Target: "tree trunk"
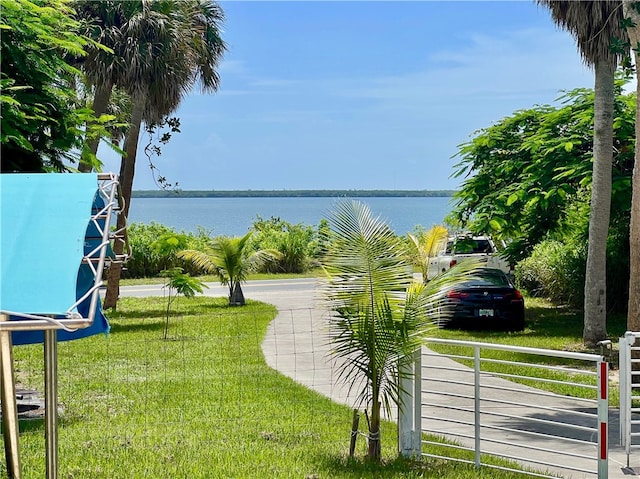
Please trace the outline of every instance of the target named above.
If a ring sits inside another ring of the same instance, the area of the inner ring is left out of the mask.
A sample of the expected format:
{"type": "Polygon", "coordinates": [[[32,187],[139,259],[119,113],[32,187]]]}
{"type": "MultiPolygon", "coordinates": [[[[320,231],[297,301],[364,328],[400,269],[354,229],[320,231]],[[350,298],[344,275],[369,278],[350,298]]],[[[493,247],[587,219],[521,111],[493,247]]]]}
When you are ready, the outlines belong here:
{"type": "Polygon", "coordinates": [[[246,302],[245,303],[245,298],[242,290],[240,282],[236,282],[232,292],[229,298],[229,306],[244,306],[246,302]]]}
{"type": "Polygon", "coordinates": [[[605,60],[601,60],[595,63],[595,96],[594,115],[593,172],[590,209],[588,250],[584,291],[584,321],[583,340],[585,345],[594,346],[599,341],[607,338],[606,326],[606,253],[610,214],[612,179],[614,87],[615,63],[605,60]]]}
{"type": "MultiPolygon", "coordinates": [[[[103,84],[99,84],[96,88],[92,108],[94,112],[94,116],[98,118],[107,111],[108,106],[110,99],[113,86],[113,83],[109,82],[103,84]]],[[[91,152],[96,156],[100,141],[100,137],[94,139],[90,139],[87,143],[91,152]]],[[[92,166],[82,161],[80,161],[78,168],[80,172],[92,172],[92,166]]]]}
{"type": "Polygon", "coordinates": [[[381,457],[381,446],[380,427],[381,405],[376,395],[372,407],[372,411],[369,430],[368,447],[368,459],[374,461],[380,461],[381,457]]]}
{"type": "MultiPolygon", "coordinates": [[[[122,196],[124,204],[123,209],[118,216],[117,229],[120,230],[126,226],[126,218],[129,212],[130,202],[134,177],[136,156],[142,118],[146,102],[146,95],[142,95],[135,99],[132,109],[130,126],[125,141],[124,146],[125,154],[122,159],[119,178],[122,196]]],[[[107,289],[104,302],[104,309],[115,308],[119,295],[119,284],[122,265],[119,263],[113,263],[108,271],[107,278],[107,289]]],[[[122,254],[124,245],[120,242],[114,243],[114,250],[115,254],[122,254]]]]}
{"type": "MultiPolygon", "coordinates": [[[[629,293],[627,325],[627,331],[640,331],[640,141],[636,140],[640,138],[640,103],[636,103],[636,112],[635,137],[636,137],[634,166],[632,180],[632,198],[630,228],[630,270],[629,293]]],[[[638,50],[640,42],[640,15],[633,7],[632,2],[626,0],[623,4],[625,17],[630,18],[634,25],[627,28],[633,50],[636,69],[636,90],[640,99],[640,79],[638,75],[640,56],[638,50]]]]}

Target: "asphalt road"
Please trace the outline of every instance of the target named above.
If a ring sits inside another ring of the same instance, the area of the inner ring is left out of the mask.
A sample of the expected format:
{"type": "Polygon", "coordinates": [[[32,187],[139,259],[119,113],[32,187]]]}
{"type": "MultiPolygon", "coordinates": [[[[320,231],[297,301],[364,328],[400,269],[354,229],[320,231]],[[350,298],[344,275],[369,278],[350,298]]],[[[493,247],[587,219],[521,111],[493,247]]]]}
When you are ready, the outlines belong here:
{"type": "MultiPolygon", "coordinates": [[[[266,280],[253,280],[243,284],[242,288],[246,298],[270,303],[275,305],[282,310],[314,307],[314,300],[319,282],[316,278],[302,278],[300,279],[266,280]]],[[[120,296],[140,297],[155,296],[162,296],[164,292],[161,284],[150,285],[120,286],[120,296]]],[[[212,282],[206,283],[207,287],[204,291],[205,296],[228,296],[228,288],[212,282]]]]}

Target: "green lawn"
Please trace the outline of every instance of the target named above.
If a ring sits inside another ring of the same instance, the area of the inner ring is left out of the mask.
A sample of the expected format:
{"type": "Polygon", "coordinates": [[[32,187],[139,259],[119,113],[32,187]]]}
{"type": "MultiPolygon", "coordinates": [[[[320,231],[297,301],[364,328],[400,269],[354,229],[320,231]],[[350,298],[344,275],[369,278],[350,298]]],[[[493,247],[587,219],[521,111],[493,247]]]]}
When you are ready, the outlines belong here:
{"type": "MultiPolygon", "coordinates": [[[[388,422],[383,425],[383,466],[371,464],[362,459],[365,454],[364,438],[359,439],[356,460],[347,459],[352,411],[298,384],[266,366],[259,348],[268,324],[277,312],[273,307],[252,301],[244,308],[228,308],[225,299],[199,297],[192,300],[178,299],[171,321],[168,340],[162,340],[164,325],[164,303],[161,298],[134,299],[124,297],[112,317],[112,333],[59,345],[59,396],[62,409],[60,424],[59,477],[65,479],[190,478],[358,478],[365,477],[466,479],[470,477],[503,479],[524,476],[495,470],[476,471],[473,466],[433,460],[417,463],[396,459],[396,427],[388,422]]],[[[40,479],[45,476],[43,422],[21,421],[21,453],[24,479],[40,479]]],[[[34,345],[15,347],[17,376],[22,385],[42,391],[42,346],[34,345]]]]}

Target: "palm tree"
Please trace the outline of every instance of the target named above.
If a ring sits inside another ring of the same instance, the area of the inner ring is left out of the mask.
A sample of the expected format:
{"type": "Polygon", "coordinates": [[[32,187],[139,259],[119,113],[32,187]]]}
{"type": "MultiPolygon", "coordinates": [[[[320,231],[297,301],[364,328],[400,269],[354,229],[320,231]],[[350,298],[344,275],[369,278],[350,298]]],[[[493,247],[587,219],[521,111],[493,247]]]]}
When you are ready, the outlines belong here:
{"type": "MultiPolygon", "coordinates": [[[[629,296],[627,318],[627,331],[640,331],[640,200],[640,141],[636,140],[635,149],[635,165],[632,180],[632,199],[630,229],[630,275],[629,296]]],[[[640,13],[637,8],[637,1],[624,0],[624,16],[632,21],[626,27],[632,46],[636,69],[636,92],[640,98],[640,82],[638,66],[640,61],[640,13]]],[[[640,138],[640,103],[636,102],[636,114],[635,135],[636,139],[640,138]]]]}
{"type": "Polygon", "coordinates": [[[584,62],[594,68],[595,82],[593,165],[589,226],[589,235],[585,285],[583,342],[587,345],[593,346],[600,340],[606,339],[606,251],[610,214],[612,179],[614,92],[614,76],[620,54],[611,48],[612,39],[626,39],[626,34],[622,26],[623,14],[621,1],[576,1],[536,0],[541,4],[549,8],[554,21],[573,35],[584,62]]]}
{"type": "Polygon", "coordinates": [[[429,263],[443,247],[446,243],[448,231],[443,225],[437,225],[417,236],[410,233],[407,234],[409,241],[409,247],[413,263],[420,268],[424,281],[427,281],[428,273],[429,263]]]}
{"type": "Polygon", "coordinates": [[[445,286],[456,282],[478,264],[460,265],[426,284],[413,281],[413,270],[404,240],[395,235],[388,225],[373,215],[367,206],[357,201],[345,201],[337,205],[330,219],[331,224],[330,243],[322,265],[329,279],[326,291],[334,315],[330,320],[330,335],[333,347],[332,354],[339,358],[339,378],[352,388],[359,388],[358,405],[366,404],[371,411],[369,420],[368,457],[374,461],[381,458],[380,422],[382,409],[390,411],[392,405],[400,405],[400,378],[405,375],[413,354],[420,346],[423,333],[432,326],[431,315],[434,310],[434,305],[445,286]]]}
{"type": "MultiPolygon", "coordinates": [[[[85,22],[87,30],[86,34],[105,48],[100,48],[97,44],[88,49],[88,55],[80,61],[85,75],[85,80],[88,85],[93,87],[93,100],[92,107],[96,120],[108,111],[113,90],[118,85],[122,84],[128,70],[127,59],[123,56],[122,45],[125,38],[125,33],[128,20],[142,13],[143,1],[135,0],[125,2],[121,1],[105,1],[77,0],[74,5],[77,17],[85,22]]],[[[93,156],[97,154],[100,138],[94,138],[87,141],[89,149],[93,156]]],[[[80,172],[90,172],[94,166],[80,160],[79,167],[80,172]]]]}
{"type": "Polygon", "coordinates": [[[195,250],[184,250],[178,253],[178,256],[191,262],[197,267],[202,269],[208,273],[218,275],[221,284],[228,286],[229,292],[228,298],[230,306],[240,306],[245,304],[245,299],[241,287],[241,283],[245,282],[249,273],[256,270],[265,262],[278,258],[279,252],[272,250],[260,250],[249,254],[246,248],[247,243],[252,234],[251,231],[242,237],[234,237],[218,236],[212,240],[209,251],[204,252],[195,250]]]}
{"type": "MultiPolygon", "coordinates": [[[[176,110],[184,96],[198,83],[204,91],[216,91],[219,84],[219,77],[216,70],[226,47],[219,33],[224,14],[216,3],[208,0],[144,0],[133,2],[81,2],[84,14],[96,17],[109,28],[96,28],[99,39],[115,52],[110,56],[100,49],[84,63],[84,69],[88,79],[95,87],[94,112],[98,115],[105,111],[113,87],[117,86],[128,93],[132,100],[130,125],[124,141],[124,151],[120,171],[120,181],[125,207],[119,218],[118,230],[124,227],[130,203],[141,122],[157,122],[176,110]]],[[[115,307],[117,303],[121,265],[116,263],[109,268],[105,308],[115,307]]]]}

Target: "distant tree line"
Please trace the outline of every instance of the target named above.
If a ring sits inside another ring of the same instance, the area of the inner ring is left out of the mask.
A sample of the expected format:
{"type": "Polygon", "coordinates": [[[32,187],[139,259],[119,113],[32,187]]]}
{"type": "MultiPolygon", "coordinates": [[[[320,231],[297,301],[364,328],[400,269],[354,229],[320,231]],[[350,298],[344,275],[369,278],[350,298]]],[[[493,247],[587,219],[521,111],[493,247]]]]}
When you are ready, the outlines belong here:
{"type": "Polygon", "coordinates": [[[132,197],[137,198],[161,198],[174,197],[197,198],[258,197],[451,197],[455,195],[456,190],[178,190],[174,191],[160,190],[138,190],[133,192],[132,197]]]}

